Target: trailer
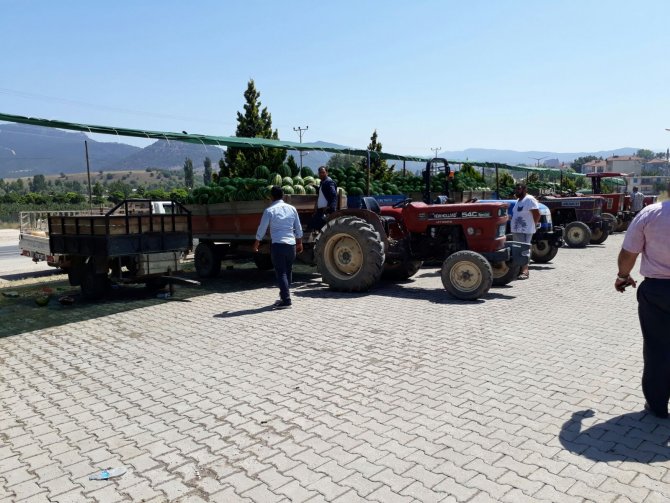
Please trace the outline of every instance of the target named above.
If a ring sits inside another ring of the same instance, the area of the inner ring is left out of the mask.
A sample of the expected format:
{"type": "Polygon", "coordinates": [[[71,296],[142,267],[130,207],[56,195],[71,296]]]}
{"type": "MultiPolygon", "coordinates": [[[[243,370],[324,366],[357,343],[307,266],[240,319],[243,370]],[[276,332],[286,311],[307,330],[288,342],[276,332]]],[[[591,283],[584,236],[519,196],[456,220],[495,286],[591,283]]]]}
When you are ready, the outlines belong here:
{"type": "Polygon", "coordinates": [[[83,296],[97,300],[105,295],[112,282],[121,283],[144,283],[149,286],[160,287],[177,282],[196,283],[173,275],[181,270],[184,257],[192,248],[191,216],[189,211],[179,203],[171,202],[167,205],[148,200],[124,200],[103,215],[51,215],[47,216],[49,252],[52,257],[59,257],[58,265],[67,272],[71,286],[80,286],[83,296]]]}

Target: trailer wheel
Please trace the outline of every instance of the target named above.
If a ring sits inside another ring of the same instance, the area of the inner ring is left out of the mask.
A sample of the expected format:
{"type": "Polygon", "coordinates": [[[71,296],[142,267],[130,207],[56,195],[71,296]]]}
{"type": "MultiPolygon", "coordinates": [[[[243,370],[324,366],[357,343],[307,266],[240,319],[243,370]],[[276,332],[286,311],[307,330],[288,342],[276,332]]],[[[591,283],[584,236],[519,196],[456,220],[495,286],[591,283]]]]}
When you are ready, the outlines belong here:
{"type": "Polygon", "coordinates": [[[592,236],[590,240],[590,244],[602,244],[607,239],[609,235],[609,231],[601,228],[597,228],[592,231],[592,236]]]}
{"type": "Polygon", "coordinates": [[[206,278],[216,277],[220,273],[221,265],[221,257],[217,254],[214,244],[207,242],[200,242],[196,248],[195,252],[194,261],[196,271],[199,277],[206,278]]]}
{"type": "Polygon", "coordinates": [[[273,269],[273,264],[271,259],[271,255],[265,254],[254,254],[254,262],[257,268],[264,271],[273,269]]]}
{"type": "Polygon", "coordinates": [[[547,263],[554,259],[558,251],[558,247],[549,244],[548,240],[542,240],[537,243],[531,246],[531,258],[534,262],[539,263],[547,263]]]}
{"type": "Polygon", "coordinates": [[[506,285],[518,277],[521,267],[513,265],[509,262],[499,262],[490,264],[492,271],[492,286],[502,286],[506,285]]]}
{"type": "Polygon", "coordinates": [[[452,296],[462,300],[475,300],[486,294],[492,286],[493,278],[493,274],[491,266],[487,260],[481,255],[475,252],[467,250],[463,250],[452,254],[445,260],[442,266],[441,276],[444,287],[452,296]]]}
{"type": "Polygon", "coordinates": [[[107,274],[96,273],[92,268],[86,271],[81,277],[81,282],[80,286],[83,297],[90,300],[96,300],[100,299],[106,295],[109,289],[110,285],[107,274]]]}
{"type": "Polygon", "coordinates": [[[317,268],[323,279],[332,289],[351,292],[368,290],[379,281],[382,273],[385,258],[384,247],[381,236],[372,225],[360,218],[340,217],[329,221],[317,237],[315,244],[315,252],[317,268]]]}
{"type": "Polygon", "coordinates": [[[587,225],[583,222],[577,221],[568,223],[565,229],[565,233],[564,238],[567,245],[574,248],[583,248],[587,246],[591,239],[591,231],[587,225]]]}
{"type": "Polygon", "coordinates": [[[423,261],[405,259],[394,263],[385,262],[382,274],[383,279],[401,281],[410,278],[418,272],[423,264],[423,261]]]}

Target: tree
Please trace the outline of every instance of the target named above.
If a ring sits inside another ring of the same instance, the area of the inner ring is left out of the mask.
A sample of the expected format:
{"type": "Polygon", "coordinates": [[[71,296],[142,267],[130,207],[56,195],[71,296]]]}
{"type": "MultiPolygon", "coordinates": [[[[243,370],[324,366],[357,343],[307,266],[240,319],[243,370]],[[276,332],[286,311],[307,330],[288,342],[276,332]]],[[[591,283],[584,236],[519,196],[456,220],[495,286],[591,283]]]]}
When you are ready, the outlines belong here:
{"type": "Polygon", "coordinates": [[[212,180],[212,163],[210,158],[206,157],[204,160],[204,172],[203,177],[204,185],[208,185],[212,180]]]}
{"type": "Polygon", "coordinates": [[[92,194],[99,197],[103,196],[104,192],[104,190],[102,186],[99,181],[96,181],[92,188],[92,194]]]}
{"type": "Polygon", "coordinates": [[[294,155],[289,155],[286,163],[289,167],[291,170],[292,176],[296,176],[300,175],[300,169],[296,162],[294,157],[292,156],[294,155]]]}
{"type": "Polygon", "coordinates": [[[231,174],[230,172],[230,168],[226,163],[224,159],[225,158],[221,158],[218,163],[219,165],[219,177],[225,177],[230,178],[231,174]]]}
{"type": "MultiPolygon", "coordinates": [[[[240,137],[256,138],[279,139],[277,130],[272,130],[272,123],[271,114],[267,111],[267,107],[261,109],[260,94],[256,89],[252,78],[244,94],[245,99],[244,114],[237,112],[237,119],[238,123],[235,136],[240,137]]],[[[228,175],[222,172],[221,176],[230,176],[251,177],[255,168],[260,165],[265,165],[272,171],[276,171],[286,158],[286,151],[282,149],[268,148],[241,149],[233,147],[228,147],[225,154],[225,163],[228,168],[228,175]]]]}
{"type": "Polygon", "coordinates": [[[585,156],[576,158],[571,164],[571,168],[575,170],[575,172],[580,173],[582,172],[582,166],[587,163],[596,160],[602,160],[602,157],[598,157],[590,155],[591,156],[585,156]]]}
{"type": "Polygon", "coordinates": [[[46,192],[47,188],[46,179],[43,174],[38,174],[33,176],[32,182],[29,182],[30,190],[32,192],[38,193],[42,192],[46,192]]]}
{"type": "Polygon", "coordinates": [[[186,157],[183,169],[184,169],[184,173],[185,185],[187,189],[192,189],[194,185],[194,172],[192,160],[186,157]]]}
{"type": "MultiPolygon", "coordinates": [[[[382,159],[378,156],[370,155],[370,170],[372,179],[384,182],[389,181],[392,175],[395,165],[389,166],[386,160],[382,159]]],[[[368,146],[368,151],[380,154],[382,151],[382,144],[378,140],[377,130],[375,129],[370,139],[370,143],[368,146]]],[[[365,157],[360,163],[361,169],[366,170],[368,161],[365,157]]]]}
{"type": "Polygon", "coordinates": [[[654,152],[652,150],[646,149],[638,149],[638,150],[635,155],[642,158],[646,160],[650,160],[654,158],[655,156],[654,152]]]}

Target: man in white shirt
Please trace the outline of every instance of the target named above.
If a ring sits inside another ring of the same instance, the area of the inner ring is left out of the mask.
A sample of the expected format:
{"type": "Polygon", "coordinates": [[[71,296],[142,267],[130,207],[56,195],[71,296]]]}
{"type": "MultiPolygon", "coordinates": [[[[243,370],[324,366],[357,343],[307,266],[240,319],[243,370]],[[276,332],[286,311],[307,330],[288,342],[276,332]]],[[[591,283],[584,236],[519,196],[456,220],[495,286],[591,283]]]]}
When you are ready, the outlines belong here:
{"type": "MultiPolygon", "coordinates": [[[[517,201],[512,211],[511,220],[511,231],[514,237],[514,241],[522,242],[530,244],[534,233],[535,233],[540,220],[540,214],[538,201],[531,195],[527,194],[527,188],[525,184],[520,183],[515,185],[515,193],[517,201]]],[[[518,279],[523,280],[528,279],[529,275],[528,267],[530,260],[530,248],[521,254],[527,258],[525,263],[521,268],[518,279]]]]}
{"type": "Polygon", "coordinates": [[[303,234],[297,209],[283,201],[283,189],[274,185],[271,190],[272,204],[264,212],[256,236],[256,240],[253,246],[253,251],[257,253],[269,226],[271,238],[271,255],[273,266],[275,270],[280,290],[280,299],[273,305],[277,309],[286,309],[292,306],[289,287],[292,281],[292,266],[297,253],[303,252],[302,238],[303,234]]]}
{"type": "Polygon", "coordinates": [[[638,186],[635,186],[631,195],[631,210],[636,214],[642,210],[644,206],[644,197],[643,193],[639,192],[638,186]]]}

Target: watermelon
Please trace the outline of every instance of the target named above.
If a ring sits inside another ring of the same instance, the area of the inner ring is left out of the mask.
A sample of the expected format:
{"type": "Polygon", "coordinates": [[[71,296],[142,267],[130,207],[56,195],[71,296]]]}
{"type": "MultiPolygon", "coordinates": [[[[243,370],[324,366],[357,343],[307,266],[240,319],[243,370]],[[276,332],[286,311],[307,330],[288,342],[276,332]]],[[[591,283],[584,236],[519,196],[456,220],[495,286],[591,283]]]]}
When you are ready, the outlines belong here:
{"type": "Polygon", "coordinates": [[[281,177],[290,177],[292,176],[291,167],[286,164],[281,164],[283,165],[279,166],[278,172],[283,176],[281,177]]]}
{"type": "Polygon", "coordinates": [[[353,196],[360,196],[364,195],[364,191],[358,187],[356,186],[355,186],[350,190],[349,189],[348,193],[353,196]]]}
{"type": "Polygon", "coordinates": [[[314,175],[314,173],[310,167],[306,166],[304,166],[301,171],[301,173],[300,173],[303,178],[309,177],[313,177],[314,175]]]}
{"type": "Polygon", "coordinates": [[[304,189],[306,194],[315,195],[317,192],[316,187],[315,189],[314,185],[308,185],[304,187],[304,189]]]}
{"type": "Polygon", "coordinates": [[[306,190],[303,186],[299,185],[295,185],[294,188],[295,194],[306,194],[306,190]]]}
{"type": "Polygon", "coordinates": [[[289,186],[293,186],[293,179],[289,176],[285,176],[282,181],[282,185],[284,186],[288,185],[289,186]]]}
{"type": "Polygon", "coordinates": [[[255,169],[254,173],[254,177],[257,179],[267,179],[270,175],[269,167],[268,169],[265,165],[260,165],[255,169]]]}
{"type": "Polygon", "coordinates": [[[283,189],[284,194],[294,194],[294,187],[290,185],[286,185],[282,186],[282,191],[283,189]]]}
{"type": "Polygon", "coordinates": [[[293,185],[295,186],[297,185],[304,186],[304,181],[301,177],[297,176],[295,177],[293,177],[293,185]]]}
{"type": "Polygon", "coordinates": [[[303,178],[303,185],[306,186],[315,182],[315,178],[312,176],[308,176],[303,178]]]}
{"type": "Polygon", "coordinates": [[[281,186],[283,183],[283,179],[281,175],[275,173],[270,176],[267,182],[271,185],[281,186]]]}

